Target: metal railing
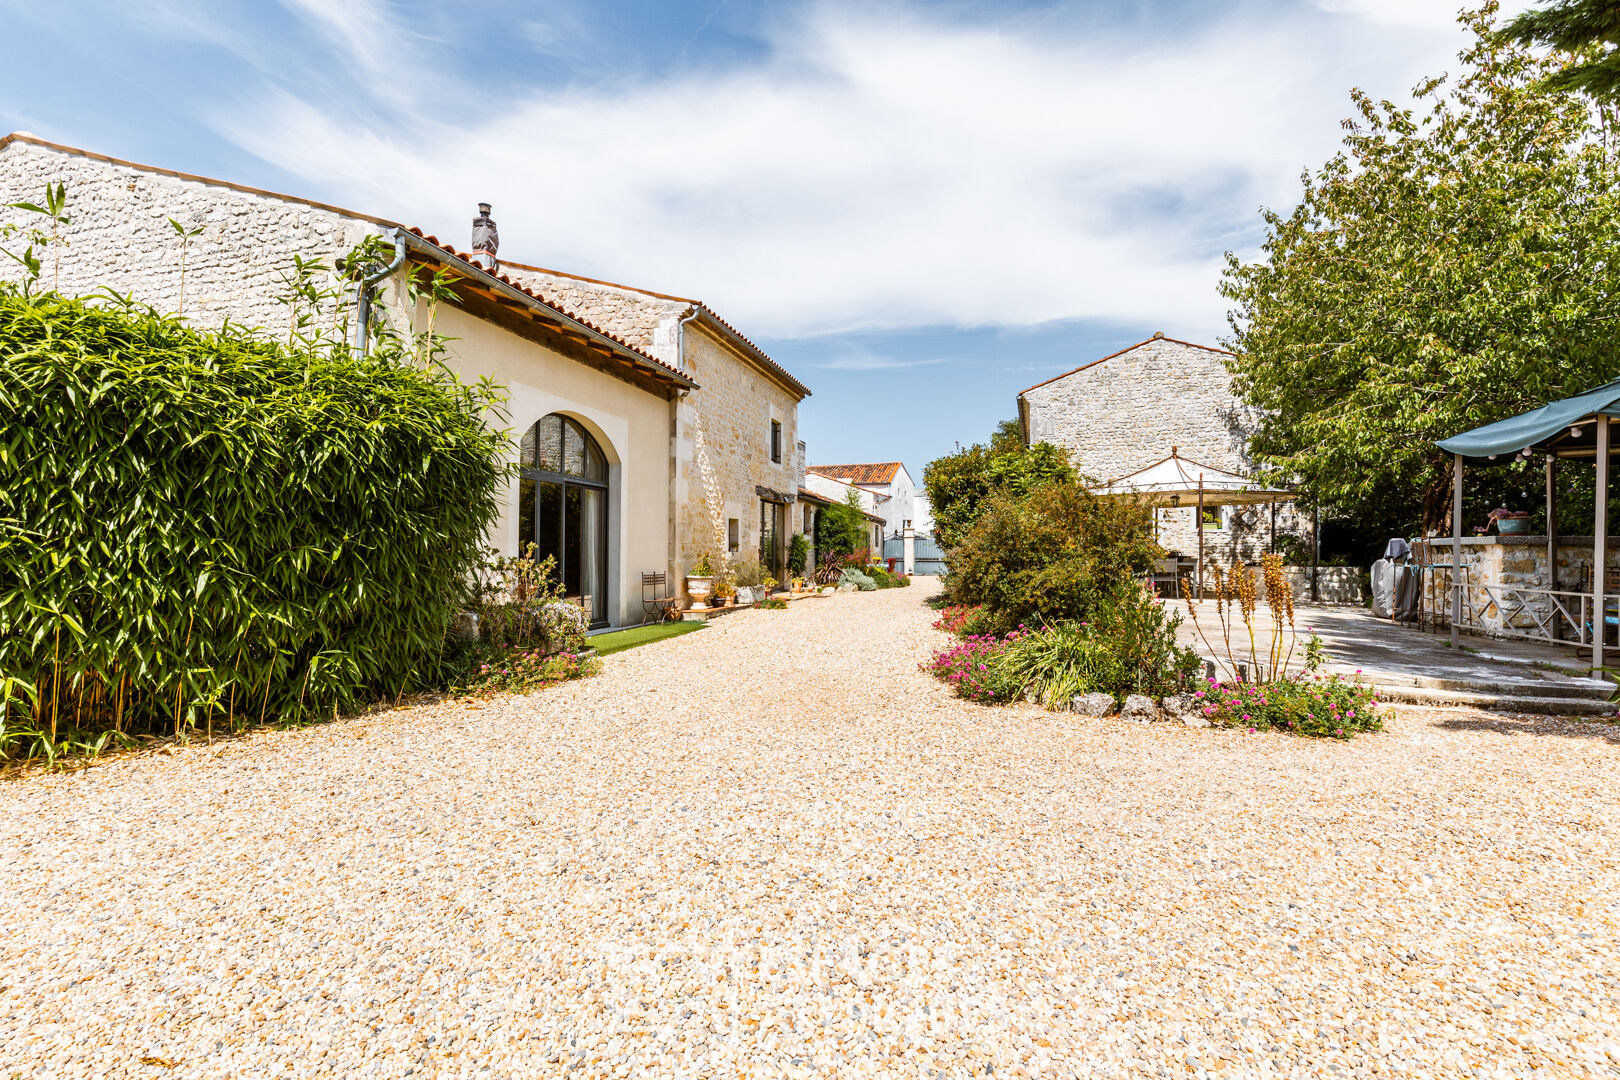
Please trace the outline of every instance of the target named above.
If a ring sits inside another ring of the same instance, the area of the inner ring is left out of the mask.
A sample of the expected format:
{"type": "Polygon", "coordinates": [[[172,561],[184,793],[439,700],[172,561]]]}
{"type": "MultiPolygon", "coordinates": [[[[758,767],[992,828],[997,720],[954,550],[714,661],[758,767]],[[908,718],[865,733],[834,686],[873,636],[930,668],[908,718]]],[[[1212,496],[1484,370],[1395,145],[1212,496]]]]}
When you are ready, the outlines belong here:
{"type": "MultiPolygon", "coordinates": [[[[1592,593],[1556,590],[1496,582],[1469,581],[1464,567],[1462,617],[1457,629],[1485,636],[1584,646],[1591,642],[1594,629],[1592,593]]],[[[1451,622],[1453,587],[1449,574],[1430,573],[1424,585],[1421,621],[1436,629],[1449,626],[1451,622]]],[[[1427,568],[1431,571],[1451,569],[1443,564],[1427,568]]]]}

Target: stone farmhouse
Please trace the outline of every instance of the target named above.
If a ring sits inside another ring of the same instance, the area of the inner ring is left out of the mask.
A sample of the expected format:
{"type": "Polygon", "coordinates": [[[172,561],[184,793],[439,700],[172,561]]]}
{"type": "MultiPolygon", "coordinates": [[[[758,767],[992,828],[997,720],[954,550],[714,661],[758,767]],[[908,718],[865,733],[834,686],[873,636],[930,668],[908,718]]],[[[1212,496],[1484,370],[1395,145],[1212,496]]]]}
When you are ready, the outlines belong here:
{"type": "MultiPolygon", "coordinates": [[[[1254,415],[1231,394],[1226,350],[1168,338],[1161,334],[1026,389],[1018,395],[1018,416],[1026,445],[1044,441],[1068,450],[1077,469],[1091,480],[1106,484],[1153,465],[1173,454],[1224,472],[1246,475],[1253,470],[1246,446],[1254,415]]],[[[1223,563],[1257,560],[1270,546],[1273,510],[1265,505],[1206,507],[1204,526],[1205,556],[1223,563]]],[[[1155,511],[1160,544],[1171,551],[1189,556],[1197,549],[1196,507],[1184,505],[1155,511]]],[[[1276,536],[1294,536],[1308,543],[1311,521],[1285,501],[1276,506],[1276,536]]]]}
{"type": "Polygon", "coordinates": [[[506,418],[522,473],[508,489],[490,544],[508,556],[530,543],[557,559],[567,592],[585,605],[597,626],[642,621],[642,573],[663,571],[677,583],[702,554],[732,550],[759,554],[781,580],[791,534],[807,525],[799,504],[803,458],[796,409],[811,391],[701,301],[498,260],[498,235],[485,205],[474,222],[472,252],[376,216],[200,176],[124,161],[18,133],[0,139],[0,202],[37,199],[47,183],[65,182],[71,224],[63,230],[57,289],[71,296],[109,288],[165,311],[180,308],[180,242],[167,219],[203,229],[187,246],[183,314],[194,326],[216,326],[226,319],[280,336],[289,326],[284,277],[297,257],[331,263],[371,235],[391,246],[396,259],[374,289],[373,316],[404,332],[425,330],[427,308],[405,288],[408,269],[447,270],[459,303],[437,305],[434,329],[452,339],[446,364],[463,378],[491,377],[509,390],[506,418]]]}

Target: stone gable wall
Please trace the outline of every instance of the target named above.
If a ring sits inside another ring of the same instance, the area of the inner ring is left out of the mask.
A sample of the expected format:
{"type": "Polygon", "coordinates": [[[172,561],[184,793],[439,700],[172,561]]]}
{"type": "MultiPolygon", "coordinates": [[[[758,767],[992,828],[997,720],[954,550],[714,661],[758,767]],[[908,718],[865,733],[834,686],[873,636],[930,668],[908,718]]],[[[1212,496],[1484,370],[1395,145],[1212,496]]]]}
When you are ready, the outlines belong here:
{"type": "Polygon", "coordinates": [[[694,425],[701,424],[709,460],[723,496],[725,518],[739,521],[739,557],[757,557],[760,538],[760,498],[756,489],[762,486],[793,499],[785,513],[784,546],[794,532],[803,531],[801,508],[797,506],[797,398],[713,333],[694,323],[684,331],[684,368],[701,386],[678,404],[676,506],[677,570],[682,574],[702,553],[716,550],[715,533],[691,436],[694,425]],[[770,452],[770,424],[773,419],[781,424],[781,463],[772,462],[770,452]]]}
{"type": "Polygon", "coordinates": [[[667,363],[678,366],[675,350],[675,324],[691,305],[676,301],[663,299],[634,291],[542,272],[514,268],[502,265],[499,272],[538,293],[557,306],[590,322],[623,341],[643,349],[667,363]]]}
{"type": "MultiPolygon", "coordinates": [[[[179,308],[181,245],[167,219],[172,217],[189,227],[203,226],[203,232],[190,241],[186,254],[184,316],[198,327],[218,327],[224,319],[284,335],[290,320],[289,310],[274,300],[287,292],[280,276],[293,265],[293,255],[330,262],[381,228],[373,223],[297,202],[118,165],[19,141],[0,150],[0,202],[39,201],[47,183],[65,182],[70,225],[63,229],[58,292],[80,296],[106,287],[170,314],[179,308]]],[[[38,215],[0,210],[0,220],[33,225],[41,220],[38,215]]],[[[0,276],[18,280],[21,267],[4,259],[0,276]]],[[[52,288],[52,260],[47,255],[42,275],[44,287],[52,288]]]]}
{"type": "MultiPolygon", "coordinates": [[[[1254,415],[1231,394],[1226,353],[1159,338],[1023,393],[1030,441],[1048,441],[1069,451],[1078,470],[1098,483],[1112,481],[1160,461],[1177,448],[1182,457],[1226,471],[1248,473],[1252,467],[1245,450],[1254,415]]],[[[1257,560],[1269,546],[1271,515],[1269,506],[1210,508],[1223,527],[1204,529],[1205,556],[1223,562],[1257,560]]],[[[1195,511],[1186,507],[1158,511],[1159,540],[1166,548],[1192,557],[1198,548],[1195,511]]],[[[1310,520],[1285,502],[1277,508],[1277,534],[1309,537],[1310,520]]]]}

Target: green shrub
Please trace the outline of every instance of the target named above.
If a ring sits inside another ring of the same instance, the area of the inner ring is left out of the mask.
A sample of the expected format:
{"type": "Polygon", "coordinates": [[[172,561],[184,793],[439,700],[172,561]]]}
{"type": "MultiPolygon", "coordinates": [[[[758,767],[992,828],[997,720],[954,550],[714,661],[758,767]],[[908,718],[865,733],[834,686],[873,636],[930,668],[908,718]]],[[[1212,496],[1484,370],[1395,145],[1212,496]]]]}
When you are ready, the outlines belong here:
{"type": "Polygon", "coordinates": [[[788,569],[793,576],[802,577],[805,573],[809,552],[809,545],[808,538],[802,533],[795,533],[791,540],[787,560],[788,569]]]}
{"type": "MultiPolygon", "coordinates": [[[[1201,664],[1196,652],[1177,644],[1176,629],[1181,619],[1133,581],[1117,586],[1101,599],[1092,622],[1062,623],[1033,629],[1017,628],[991,649],[980,648],[987,669],[981,677],[967,680],[977,688],[991,688],[999,701],[1032,695],[1049,709],[1065,709],[1076,694],[1109,693],[1117,699],[1135,693],[1157,698],[1190,688],[1201,664]]],[[[994,641],[993,635],[968,635],[967,642],[994,641]]]]}
{"type": "Polygon", "coordinates": [[[534,558],[535,545],[530,543],[524,555],[516,558],[499,558],[485,567],[472,591],[470,605],[478,620],[479,639],[492,645],[538,651],[542,656],[578,651],[584,647],[589,622],[582,607],[564,599],[565,589],[555,575],[555,557],[549,556],[537,562],[534,558]]]}
{"type": "Polygon", "coordinates": [[[949,554],[950,571],[947,583],[953,602],[983,606],[977,631],[1004,633],[1019,625],[1091,620],[1098,605],[1117,585],[1143,576],[1163,552],[1153,540],[1151,510],[1135,500],[1099,498],[1078,482],[1041,485],[1022,498],[1004,491],[990,496],[987,507],[949,554]]]}
{"type": "Polygon", "coordinates": [[[487,427],[482,416],[500,400],[492,384],[463,385],[434,366],[412,364],[395,349],[362,357],[341,346],[319,353],[293,351],[234,328],[205,334],[133,305],[27,295],[0,287],[0,673],[35,686],[31,723],[133,732],[176,731],[206,722],[328,715],[379,695],[400,693],[437,680],[447,625],[462,603],[504,480],[505,435],[487,427]]]}
{"type": "Polygon", "coordinates": [[[838,585],[853,584],[861,591],[875,591],[878,587],[875,580],[862,571],[852,567],[847,567],[839,574],[838,585]]]}
{"type": "Polygon", "coordinates": [[[732,574],[733,584],[739,587],[755,588],[761,586],[766,576],[766,569],[758,559],[739,559],[732,563],[732,574]]]}

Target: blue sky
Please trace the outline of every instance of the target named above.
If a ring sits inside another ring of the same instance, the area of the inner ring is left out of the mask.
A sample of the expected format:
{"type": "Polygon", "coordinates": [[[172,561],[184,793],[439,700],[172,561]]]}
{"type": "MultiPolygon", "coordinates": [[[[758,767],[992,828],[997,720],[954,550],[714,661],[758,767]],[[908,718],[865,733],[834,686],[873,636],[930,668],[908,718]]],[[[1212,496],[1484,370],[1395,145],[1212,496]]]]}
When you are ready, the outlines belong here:
{"type": "Polygon", "coordinates": [[[1260,239],[1258,208],[1291,203],[1300,171],[1334,152],[1351,85],[1397,100],[1424,75],[1453,70],[1461,38],[1449,0],[1096,0],[1070,3],[602,2],[494,0],[476,5],[370,0],[157,0],[44,4],[0,0],[0,18],[14,44],[0,73],[0,131],[19,130],[126,158],[315,198],[408,222],[463,244],[475,202],[494,202],[505,257],[704,299],[814,388],[800,415],[813,463],[903,459],[913,470],[1013,414],[1018,390],[1160,331],[1214,345],[1227,331],[1217,285],[1225,251],[1251,257],[1260,239]]]}

